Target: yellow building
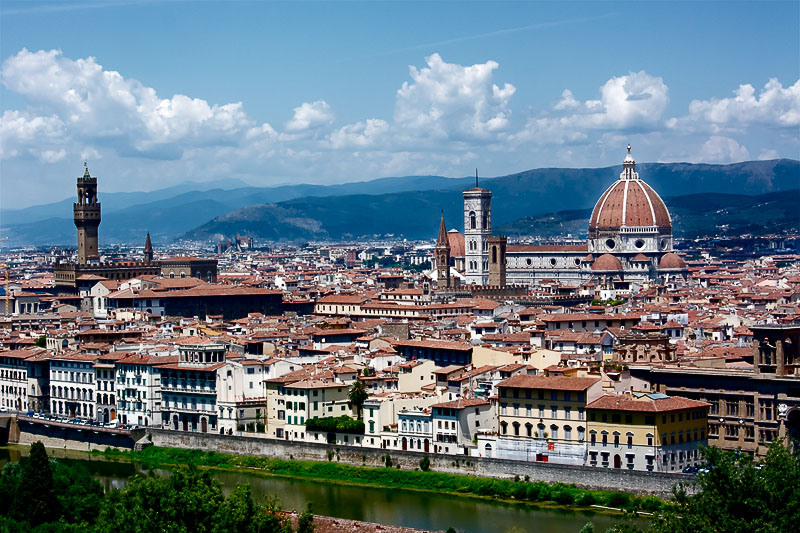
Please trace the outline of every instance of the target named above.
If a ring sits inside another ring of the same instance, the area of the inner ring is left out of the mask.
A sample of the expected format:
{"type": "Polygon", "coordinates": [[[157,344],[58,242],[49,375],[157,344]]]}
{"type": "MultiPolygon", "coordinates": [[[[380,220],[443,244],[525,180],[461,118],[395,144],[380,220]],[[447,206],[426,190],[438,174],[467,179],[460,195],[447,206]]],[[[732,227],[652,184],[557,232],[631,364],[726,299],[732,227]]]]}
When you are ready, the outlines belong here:
{"type": "Polygon", "coordinates": [[[699,464],[701,460],[698,451],[699,446],[707,445],[708,415],[710,404],[685,398],[657,393],[634,393],[619,395],[604,395],[587,405],[588,422],[587,465],[592,466],[668,472],[679,471],[688,466],[699,464]]]}
{"type": "Polygon", "coordinates": [[[498,383],[498,421],[499,433],[496,443],[496,454],[490,454],[490,449],[480,450],[487,455],[518,460],[551,462],[581,465],[585,464],[586,447],[585,442],[586,423],[585,410],[588,402],[601,395],[601,381],[597,378],[557,377],[544,377],[528,375],[517,375],[498,383]]]}

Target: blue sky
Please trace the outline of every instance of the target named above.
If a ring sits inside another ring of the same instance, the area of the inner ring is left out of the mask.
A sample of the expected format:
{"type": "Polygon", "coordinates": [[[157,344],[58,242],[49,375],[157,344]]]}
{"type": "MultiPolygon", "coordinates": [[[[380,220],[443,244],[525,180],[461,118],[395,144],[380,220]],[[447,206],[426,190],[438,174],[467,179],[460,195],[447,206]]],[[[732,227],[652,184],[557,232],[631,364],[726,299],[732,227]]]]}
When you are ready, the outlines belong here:
{"type": "Polygon", "coordinates": [[[298,182],[329,183],[410,174],[470,175],[477,166],[485,176],[495,176],[543,166],[596,167],[620,163],[629,141],[638,161],[683,161],[721,163],[762,158],[800,157],[800,2],[639,2],[635,3],[525,2],[322,2],[3,2],[0,6],[0,197],[0,206],[7,209],[70,196],[85,158],[105,191],[149,190],[182,182],[235,178],[256,185],[298,182]]]}

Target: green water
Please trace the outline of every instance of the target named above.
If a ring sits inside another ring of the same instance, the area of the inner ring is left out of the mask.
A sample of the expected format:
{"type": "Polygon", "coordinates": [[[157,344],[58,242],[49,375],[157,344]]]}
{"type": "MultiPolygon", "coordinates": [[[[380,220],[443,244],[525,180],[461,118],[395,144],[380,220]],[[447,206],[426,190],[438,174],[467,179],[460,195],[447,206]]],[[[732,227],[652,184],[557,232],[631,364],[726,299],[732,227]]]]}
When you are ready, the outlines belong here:
{"type": "MultiPolygon", "coordinates": [[[[578,532],[589,521],[594,522],[596,532],[602,532],[618,521],[617,517],[590,513],[541,509],[527,505],[496,502],[453,495],[374,487],[360,487],[324,482],[266,477],[258,474],[245,472],[213,472],[227,493],[240,483],[249,483],[257,499],[277,495],[285,509],[304,510],[307,501],[312,502],[314,513],[322,515],[430,530],[445,530],[451,526],[460,531],[472,533],[500,533],[512,531],[516,533],[535,533],[578,532]]],[[[51,456],[82,465],[90,471],[107,490],[124,487],[132,475],[146,473],[140,466],[130,463],[109,461],[105,457],[61,450],[47,450],[51,456]]],[[[0,465],[10,461],[17,462],[21,455],[27,454],[27,448],[10,446],[0,449],[0,465]]],[[[168,475],[168,471],[156,470],[158,475],[168,475]]],[[[638,521],[639,526],[647,525],[645,521],[638,521]]]]}

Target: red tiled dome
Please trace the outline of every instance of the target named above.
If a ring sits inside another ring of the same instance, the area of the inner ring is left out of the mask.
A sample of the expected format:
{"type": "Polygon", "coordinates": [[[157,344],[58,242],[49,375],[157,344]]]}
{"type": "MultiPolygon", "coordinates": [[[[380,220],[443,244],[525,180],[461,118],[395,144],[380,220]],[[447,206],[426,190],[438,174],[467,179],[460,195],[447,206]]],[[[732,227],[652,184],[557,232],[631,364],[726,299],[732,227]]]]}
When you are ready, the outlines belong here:
{"type": "Polygon", "coordinates": [[[610,254],[603,254],[595,261],[591,267],[593,271],[622,271],[622,266],[620,260],[614,256],[610,254]]]}
{"type": "Polygon", "coordinates": [[[675,253],[671,252],[663,255],[659,262],[658,269],[661,270],[678,269],[682,270],[687,268],[684,260],[678,255],[675,253]]]}
{"type": "Polygon", "coordinates": [[[655,191],[646,183],[640,179],[635,169],[635,162],[629,153],[625,160],[623,170],[618,181],[613,184],[601,195],[594,208],[590,219],[589,230],[606,229],[615,229],[625,226],[641,226],[671,228],[671,220],[667,209],[663,201],[655,191]]]}

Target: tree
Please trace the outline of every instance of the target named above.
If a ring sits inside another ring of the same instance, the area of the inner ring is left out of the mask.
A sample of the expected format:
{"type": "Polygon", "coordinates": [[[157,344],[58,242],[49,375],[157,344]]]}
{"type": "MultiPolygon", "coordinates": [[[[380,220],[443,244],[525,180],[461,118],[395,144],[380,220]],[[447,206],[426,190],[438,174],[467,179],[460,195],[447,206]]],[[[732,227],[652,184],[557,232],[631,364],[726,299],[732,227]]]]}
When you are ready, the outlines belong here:
{"type": "Polygon", "coordinates": [[[356,380],[352,385],[349,391],[348,396],[349,402],[356,411],[359,420],[362,416],[362,410],[364,402],[368,399],[369,395],[362,381],[356,380]]]}
{"type": "Polygon", "coordinates": [[[58,520],[61,515],[61,506],[55,490],[50,462],[45,448],[41,441],[37,441],[31,445],[29,458],[22,469],[15,505],[18,514],[17,518],[28,522],[34,526],[44,523],[58,520]]]}
{"type": "Polygon", "coordinates": [[[762,464],[756,465],[749,455],[736,452],[727,452],[711,447],[703,451],[709,472],[699,474],[695,480],[697,492],[691,495],[684,486],[674,488],[674,505],[656,517],[650,530],[656,533],[676,532],[695,533],[699,531],[737,533],[751,533],[789,531],[795,530],[800,522],[800,472],[800,457],[779,441],[775,441],[770,446],[762,464]]]}
{"type": "Polygon", "coordinates": [[[42,348],[46,348],[46,335],[41,335],[36,339],[35,344],[38,347],[42,348]]]}

